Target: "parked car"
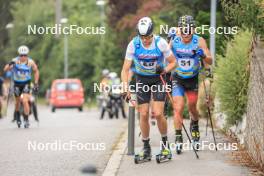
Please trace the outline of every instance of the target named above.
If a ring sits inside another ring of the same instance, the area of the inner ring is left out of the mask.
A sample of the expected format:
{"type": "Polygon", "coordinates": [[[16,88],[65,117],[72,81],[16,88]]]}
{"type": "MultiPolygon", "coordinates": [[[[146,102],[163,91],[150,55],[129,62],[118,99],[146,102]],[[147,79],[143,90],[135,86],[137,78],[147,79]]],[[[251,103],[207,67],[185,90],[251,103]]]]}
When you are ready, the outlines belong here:
{"type": "Polygon", "coordinates": [[[84,98],[84,90],[81,81],[78,79],[57,79],[53,81],[51,88],[49,102],[52,108],[52,113],[53,111],[54,113],[57,108],[78,108],[80,112],[81,111],[83,110],[84,98]]]}

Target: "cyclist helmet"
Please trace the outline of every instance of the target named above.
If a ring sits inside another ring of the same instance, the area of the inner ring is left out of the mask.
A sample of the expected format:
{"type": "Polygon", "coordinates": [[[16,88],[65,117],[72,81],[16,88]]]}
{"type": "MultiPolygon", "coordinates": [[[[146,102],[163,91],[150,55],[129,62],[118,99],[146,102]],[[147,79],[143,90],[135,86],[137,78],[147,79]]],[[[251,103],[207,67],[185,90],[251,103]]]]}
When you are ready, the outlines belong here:
{"type": "Polygon", "coordinates": [[[192,16],[188,15],[183,15],[185,16],[181,16],[179,19],[178,23],[178,27],[195,27],[195,22],[192,16]]]}
{"type": "Polygon", "coordinates": [[[152,34],[153,30],[153,24],[151,18],[147,17],[145,17],[141,18],[138,22],[137,27],[137,31],[139,35],[144,36],[148,36],[152,34]]]}
{"type": "Polygon", "coordinates": [[[29,48],[27,46],[23,45],[19,47],[18,50],[18,54],[21,55],[28,55],[29,51],[29,48]]]}
{"type": "Polygon", "coordinates": [[[104,69],[102,72],[103,77],[104,76],[107,76],[109,74],[109,70],[108,69],[104,69]]]}
{"type": "Polygon", "coordinates": [[[112,72],[110,73],[109,74],[109,78],[112,79],[117,78],[117,73],[116,72],[112,72]]]}

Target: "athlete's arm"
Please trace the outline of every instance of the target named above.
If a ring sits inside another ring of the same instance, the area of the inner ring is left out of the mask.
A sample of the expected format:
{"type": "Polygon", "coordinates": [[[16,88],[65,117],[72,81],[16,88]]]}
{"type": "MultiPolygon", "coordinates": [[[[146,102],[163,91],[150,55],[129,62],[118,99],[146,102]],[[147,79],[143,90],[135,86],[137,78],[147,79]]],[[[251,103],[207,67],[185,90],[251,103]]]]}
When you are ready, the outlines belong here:
{"type": "Polygon", "coordinates": [[[8,71],[12,69],[14,64],[15,64],[15,59],[12,59],[12,61],[5,65],[4,70],[4,72],[8,71]]]}
{"type": "Polygon", "coordinates": [[[199,42],[199,48],[201,48],[204,52],[204,53],[206,57],[202,60],[206,63],[203,63],[206,65],[207,64],[211,65],[212,63],[212,57],[210,52],[207,46],[206,42],[204,38],[200,37],[199,42]]]}
{"type": "Polygon", "coordinates": [[[172,71],[176,66],[176,59],[172,53],[170,56],[165,59],[168,61],[168,64],[166,68],[164,69],[166,73],[168,73],[172,71]]]}
{"type": "Polygon", "coordinates": [[[158,45],[163,54],[163,55],[167,61],[168,63],[168,64],[164,70],[167,73],[173,70],[176,66],[176,59],[173,54],[169,45],[163,38],[161,38],[159,43],[158,45]]]}
{"type": "Polygon", "coordinates": [[[39,71],[38,67],[35,62],[32,63],[32,67],[34,74],[34,83],[37,84],[38,84],[39,80],[39,71]]]}
{"type": "Polygon", "coordinates": [[[9,71],[10,70],[12,66],[11,66],[8,64],[6,64],[4,68],[4,72],[9,71]]]}
{"type": "Polygon", "coordinates": [[[123,66],[121,73],[121,78],[123,85],[125,89],[125,90],[123,91],[128,92],[129,79],[129,75],[131,74],[129,74],[133,61],[134,57],[135,58],[134,54],[135,50],[133,42],[133,40],[131,41],[130,42],[127,47],[126,54],[123,66]]]}
{"type": "Polygon", "coordinates": [[[132,65],[132,60],[130,59],[125,59],[122,69],[121,74],[121,78],[123,85],[124,87],[125,85],[126,90],[123,91],[128,92],[128,88],[129,76],[130,69],[132,65]]]}

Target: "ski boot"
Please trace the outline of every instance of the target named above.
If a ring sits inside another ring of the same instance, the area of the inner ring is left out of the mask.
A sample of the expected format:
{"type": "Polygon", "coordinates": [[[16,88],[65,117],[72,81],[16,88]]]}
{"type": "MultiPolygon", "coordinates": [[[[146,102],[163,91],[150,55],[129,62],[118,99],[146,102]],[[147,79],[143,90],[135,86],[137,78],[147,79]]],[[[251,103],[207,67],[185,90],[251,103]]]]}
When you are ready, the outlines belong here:
{"type": "Polygon", "coordinates": [[[176,134],[175,142],[176,146],[176,152],[177,154],[181,154],[183,146],[183,139],[182,134],[176,134]]]}
{"type": "Polygon", "coordinates": [[[18,111],[14,113],[14,122],[15,120],[19,129],[21,126],[20,112],[18,111]]]}
{"type": "Polygon", "coordinates": [[[156,162],[159,163],[164,162],[162,161],[167,161],[172,159],[172,155],[171,150],[170,150],[168,141],[165,142],[163,141],[162,149],[160,153],[156,155],[156,162]]]}
{"type": "Polygon", "coordinates": [[[29,128],[30,124],[29,123],[28,116],[26,115],[24,115],[24,128],[29,128]]]}
{"type": "Polygon", "coordinates": [[[134,160],[135,164],[143,163],[144,162],[151,161],[151,148],[149,144],[150,143],[144,143],[144,145],[143,149],[140,153],[135,155],[134,160]]]}
{"type": "Polygon", "coordinates": [[[194,149],[198,151],[199,149],[200,142],[199,144],[200,137],[200,133],[199,130],[198,121],[191,121],[190,129],[191,129],[192,142],[194,147],[194,149]]]}

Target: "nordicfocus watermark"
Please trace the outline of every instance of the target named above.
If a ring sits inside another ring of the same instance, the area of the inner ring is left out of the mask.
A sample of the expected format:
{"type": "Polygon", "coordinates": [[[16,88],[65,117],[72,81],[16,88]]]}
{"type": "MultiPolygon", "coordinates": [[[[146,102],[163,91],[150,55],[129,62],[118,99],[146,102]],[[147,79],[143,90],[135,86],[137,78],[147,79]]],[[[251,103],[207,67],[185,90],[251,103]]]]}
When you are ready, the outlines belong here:
{"type": "Polygon", "coordinates": [[[75,140],[71,140],[66,142],[64,142],[60,140],[54,140],[56,141],[48,142],[29,141],[27,147],[29,151],[75,151],[73,150],[80,151],[84,151],[82,150],[91,151],[102,151],[106,149],[105,143],[81,143],[75,140]]]}
{"type": "Polygon", "coordinates": [[[202,141],[198,143],[193,144],[189,142],[177,144],[173,143],[168,143],[164,144],[161,140],[160,143],[160,150],[163,148],[173,150],[171,151],[176,151],[180,144],[182,146],[182,150],[184,151],[193,150],[193,146],[195,150],[212,150],[212,151],[216,149],[222,151],[237,151],[238,149],[238,143],[217,143],[215,146],[215,143],[212,143],[208,141],[202,141]]]}
{"type": "Polygon", "coordinates": [[[105,27],[100,27],[88,26],[84,27],[73,24],[67,26],[59,24],[55,24],[54,26],[46,26],[28,25],[27,30],[27,34],[29,35],[33,34],[34,35],[41,35],[45,34],[62,35],[60,34],[69,35],[75,34],[80,35],[103,35],[107,32],[106,31],[105,27]]]}
{"type": "Polygon", "coordinates": [[[128,90],[130,92],[150,92],[148,91],[155,92],[171,92],[172,88],[171,85],[168,84],[164,85],[159,84],[148,86],[150,85],[146,85],[140,82],[139,82],[134,85],[126,85],[122,83],[114,85],[107,85],[99,83],[94,83],[93,90],[94,93],[99,92],[101,93],[106,92],[116,91],[125,92],[125,90],[128,90]]]}
{"type": "MultiPolygon", "coordinates": [[[[219,27],[213,28],[215,27],[210,27],[210,25],[202,25],[194,28],[193,29],[194,31],[192,32],[199,35],[202,34],[207,34],[205,33],[214,34],[218,34],[233,35],[237,34],[239,29],[238,28],[237,26],[231,27],[219,27]]],[[[160,25],[160,34],[168,34],[170,29],[173,33],[177,34],[181,33],[185,34],[189,34],[189,30],[191,26],[183,27],[171,27],[171,28],[167,25],[160,25]]]]}

